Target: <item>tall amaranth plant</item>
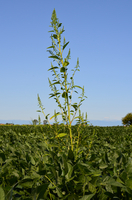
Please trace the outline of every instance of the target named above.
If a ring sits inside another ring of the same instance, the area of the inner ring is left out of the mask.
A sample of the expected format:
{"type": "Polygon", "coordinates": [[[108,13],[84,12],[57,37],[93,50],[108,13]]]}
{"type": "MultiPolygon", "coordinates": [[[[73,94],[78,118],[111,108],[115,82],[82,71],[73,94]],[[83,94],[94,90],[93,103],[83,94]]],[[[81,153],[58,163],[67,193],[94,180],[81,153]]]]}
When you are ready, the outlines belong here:
{"type": "MultiPolygon", "coordinates": [[[[49,85],[51,89],[52,93],[48,94],[51,96],[48,98],[54,98],[57,104],[60,109],[60,112],[58,112],[49,119],[51,119],[61,114],[64,124],[68,125],[71,143],[71,147],[73,151],[73,143],[71,125],[74,119],[82,117],[83,116],[78,116],[76,117],[77,112],[81,105],[84,100],[85,100],[86,96],[84,96],[84,88],[74,84],[74,76],[76,72],[76,71],[80,71],[79,68],[79,59],[77,59],[77,63],[74,69],[72,69],[73,73],[71,77],[70,78],[70,82],[68,82],[68,70],[70,55],[70,48],[67,55],[64,59],[63,54],[63,53],[69,42],[66,42],[65,36],[62,43],[62,35],[64,31],[65,31],[63,26],[62,28],[62,23],[60,23],[56,15],[56,12],[54,8],[52,15],[51,20],[51,26],[52,30],[48,32],[51,32],[51,35],[52,45],[46,49],[49,49],[47,50],[50,54],[49,58],[52,58],[57,64],[57,66],[55,65],[51,62],[51,66],[48,71],[52,71],[52,76],[54,77],[52,81],[49,78],[49,85]],[[80,88],[82,92],[80,96],[78,98],[80,99],[79,103],[72,103],[72,98],[73,92],[78,93],[76,89],[80,88]],[[63,103],[62,105],[62,101],[63,99],[63,103]]],[[[42,110],[43,112],[42,104],[39,96],[38,94],[38,98],[39,106],[42,110]]],[[[48,117],[45,115],[44,113],[45,117],[48,117]]]]}

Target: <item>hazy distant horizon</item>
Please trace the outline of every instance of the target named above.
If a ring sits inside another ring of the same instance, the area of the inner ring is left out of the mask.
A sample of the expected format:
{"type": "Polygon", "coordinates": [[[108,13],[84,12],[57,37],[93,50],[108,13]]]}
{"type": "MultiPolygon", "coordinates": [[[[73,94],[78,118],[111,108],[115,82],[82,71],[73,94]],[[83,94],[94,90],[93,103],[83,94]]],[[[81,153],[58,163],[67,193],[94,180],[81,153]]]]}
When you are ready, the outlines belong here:
{"type": "MultiPolygon", "coordinates": [[[[122,124],[121,120],[88,120],[90,125],[91,124],[94,126],[122,126],[122,124]]],[[[30,120],[0,120],[0,124],[12,123],[16,125],[17,124],[21,125],[24,124],[32,124],[32,121],[30,120]]],[[[74,122],[73,124],[74,126],[76,122],[74,122]]],[[[51,124],[55,122],[53,121],[52,121],[51,124]]]]}

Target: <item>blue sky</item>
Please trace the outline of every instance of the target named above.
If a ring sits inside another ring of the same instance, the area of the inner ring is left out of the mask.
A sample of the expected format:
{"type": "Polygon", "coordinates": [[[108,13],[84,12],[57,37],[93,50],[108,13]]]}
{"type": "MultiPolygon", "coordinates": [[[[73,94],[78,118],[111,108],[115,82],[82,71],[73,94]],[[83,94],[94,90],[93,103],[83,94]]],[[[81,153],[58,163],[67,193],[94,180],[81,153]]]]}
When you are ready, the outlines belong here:
{"type": "MultiPolygon", "coordinates": [[[[81,1],[79,0],[73,1],[69,0],[65,1],[59,0],[56,1],[52,0],[47,1],[43,0],[36,1],[36,0],[8,0],[4,1],[0,1],[0,30],[1,34],[0,41],[0,120],[29,120],[37,118],[39,113],[37,113],[38,107],[37,94],[39,94],[45,109],[46,114],[53,114],[55,109],[59,111],[54,99],[49,99],[50,87],[49,89],[48,77],[51,78],[51,72],[48,71],[52,59],[48,58],[49,55],[46,48],[51,46],[51,42],[49,30],[51,30],[49,26],[50,25],[52,12],[55,7],[57,16],[64,27],[65,31],[62,35],[66,37],[66,41],[70,41],[66,51],[70,48],[71,52],[71,58],[69,68],[69,73],[76,65],[77,58],[79,58],[80,66],[80,72],[77,73],[74,80],[76,85],[84,86],[85,90],[85,94],[88,98],[84,101],[81,107],[81,111],[88,114],[88,120],[121,120],[127,113],[132,112],[132,91],[131,93],[132,84],[132,1],[116,0],[102,0],[98,1],[86,0],[81,1]]],[[[74,103],[79,100],[74,96],[74,103]]],[[[45,118],[41,115],[42,120],[45,118]]]]}

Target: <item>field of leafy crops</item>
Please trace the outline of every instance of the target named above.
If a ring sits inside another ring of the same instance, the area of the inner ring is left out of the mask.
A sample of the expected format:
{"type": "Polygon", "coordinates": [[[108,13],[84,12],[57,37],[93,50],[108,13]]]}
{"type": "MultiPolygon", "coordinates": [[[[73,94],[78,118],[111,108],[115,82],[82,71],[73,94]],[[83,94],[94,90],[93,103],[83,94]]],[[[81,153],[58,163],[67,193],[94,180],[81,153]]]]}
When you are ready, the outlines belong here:
{"type": "Polygon", "coordinates": [[[132,128],[120,127],[106,127],[72,126],[74,150],[72,151],[67,144],[70,143],[68,128],[66,126],[57,124],[52,127],[48,125],[26,126],[0,126],[0,200],[11,199],[15,200],[19,199],[30,200],[58,200],[56,199],[81,200],[98,199],[103,200],[118,199],[127,200],[132,199],[132,128]],[[59,138],[55,133],[60,133],[59,138]],[[68,133],[64,137],[63,133],[68,133]]]}

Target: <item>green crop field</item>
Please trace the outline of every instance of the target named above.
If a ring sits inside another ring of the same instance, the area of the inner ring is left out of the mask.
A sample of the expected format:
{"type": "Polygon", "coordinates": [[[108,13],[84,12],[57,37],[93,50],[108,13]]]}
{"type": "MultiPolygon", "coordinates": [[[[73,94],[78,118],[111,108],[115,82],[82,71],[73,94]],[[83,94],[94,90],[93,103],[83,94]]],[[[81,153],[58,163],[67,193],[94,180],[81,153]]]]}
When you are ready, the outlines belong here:
{"type": "Polygon", "coordinates": [[[25,126],[17,126],[1,125],[0,128],[0,200],[9,199],[39,200],[64,199],[72,200],[74,199],[78,200],[91,199],[125,199],[127,200],[132,199],[132,128],[120,127],[108,127],[72,126],[73,138],[77,138],[73,142],[76,151],[69,150],[67,145],[70,141],[68,134],[68,129],[65,125],[55,125],[51,128],[49,125],[25,126]],[[64,132],[67,133],[64,137],[57,137],[54,132],[60,133],[64,132]],[[79,142],[78,139],[77,128],[80,133],[79,142]]]}
{"type": "MultiPolygon", "coordinates": [[[[48,123],[48,125],[35,125],[36,119],[33,120],[34,125],[29,126],[5,125],[0,125],[0,200],[87,200],[132,200],[132,126],[128,127],[119,126],[115,127],[94,127],[88,125],[87,115],[81,114],[80,106],[86,97],[83,87],[74,84],[74,77],[80,67],[78,58],[76,65],[72,70],[72,76],[68,78],[68,68],[71,56],[69,50],[66,57],[63,57],[63,52],[69,43],[62,35],[65,30],[57,17],[55,9],[53,9],[50,26],[52,30],[50,30],[51,45],[47,48],[50,55],[49,58],[53,59],[53,63],[48,70],[52,73],[53,80],[48,79],[51,92],[48,98],[52,98],[56,101],[59,112],[55,110],[53,116],[48,119],[49,114],[46,114],[38,93],[38,104],[39,108],[38,112],[42,112],[45,118],[44,122],[48,123]],[[72,97],[75,92],[78,97],[78,102],[72,102],[72,97]],[[58,123],[57,116],[61,117],[63,124],[58,123]],[[54,118],[55,121],[54,125],[50,125],[50,120],[54,118]],[[71,126],[74,120],[78,123],[75,126],[71,126]]],[[[131,125],[131,114],[128,119],[123,123],[131,125]]],[[[40,114],[38,117],[38,123],[41,124],[40,114]]]]}

